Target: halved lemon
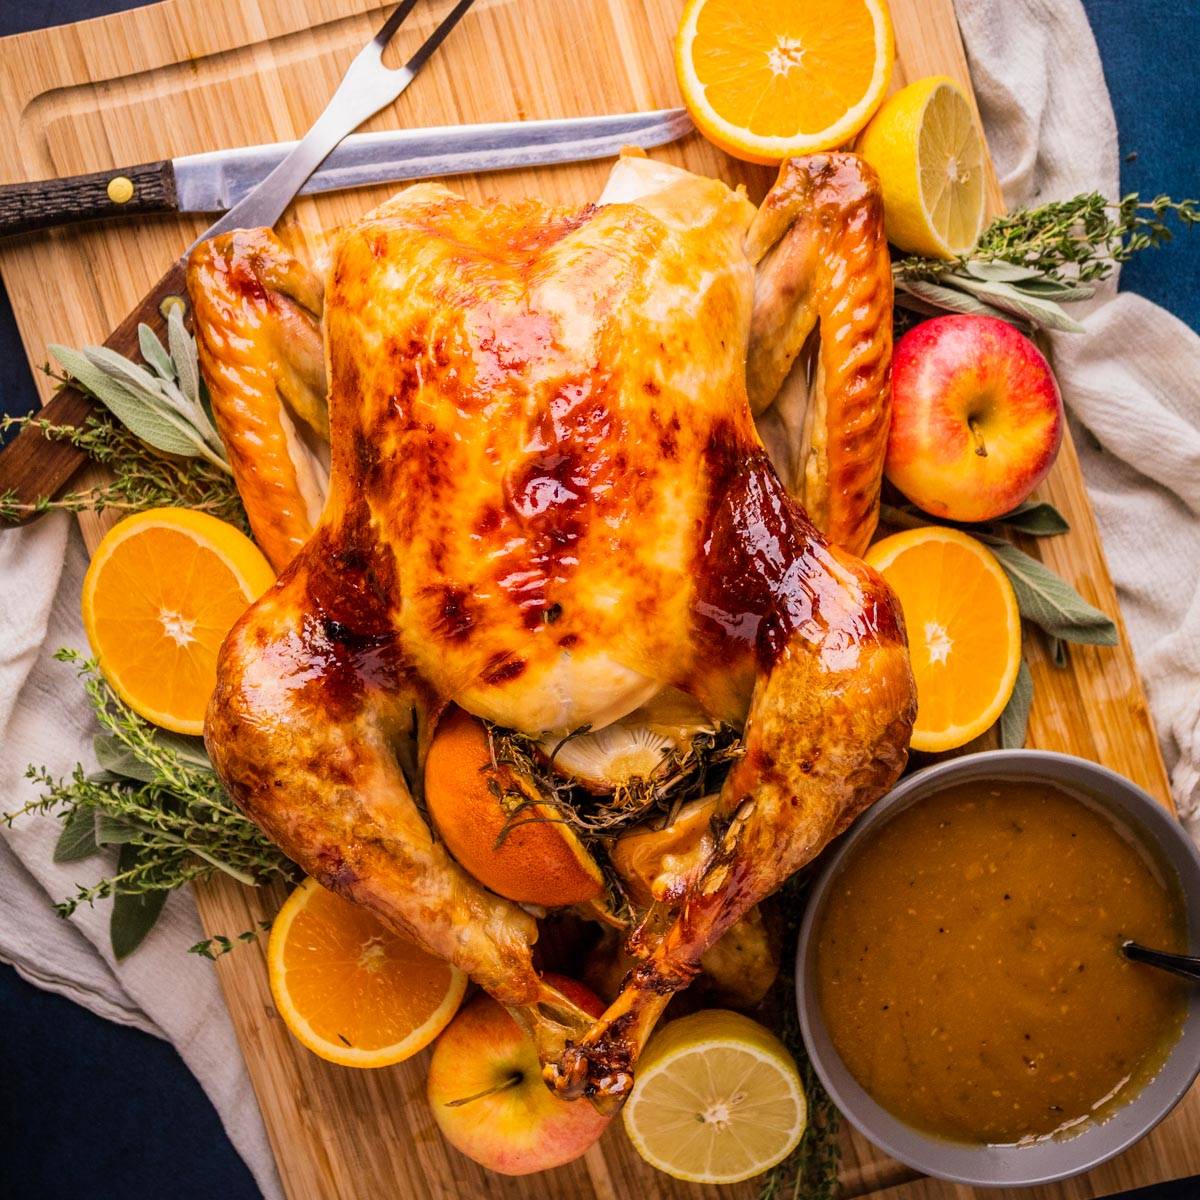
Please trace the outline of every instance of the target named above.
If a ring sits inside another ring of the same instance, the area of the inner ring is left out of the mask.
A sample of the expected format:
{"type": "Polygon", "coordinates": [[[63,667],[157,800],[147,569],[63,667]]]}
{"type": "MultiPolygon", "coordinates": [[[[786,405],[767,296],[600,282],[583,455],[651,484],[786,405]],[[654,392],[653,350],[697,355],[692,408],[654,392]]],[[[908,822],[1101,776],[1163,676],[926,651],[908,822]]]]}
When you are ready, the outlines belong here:
{"type": "Polygon", "coordinates": [[[917,80],[889,97],[862,132],[856,149],[878,172],[883,192],[886,230],[889,241],[907,252],[946,260],[969,253],[977,243],[984,224],[986,153],[971,103],[955,81],[942,75],[917,80]]]}
{"type": "Polygon", "coordinates": [[[676,71],[685,104],[699,129],[720,148],[737,157],[753,162],[776,163],[787,157],[832,148],[846,143],[861,129],[886,95],[894,57],[894,40],[889,11],[884,0],[688,0],[676,38],[676,71]]]}
{"type": "Polygon", "coordinates": [[[961,746],[983,733],[998,719],[1013,691],[1021,661],[1020,617],[1014,589],[994,555],[980,542],[957,530],[931,526],[900,533],[881,540],[869,549],[865,561],[881,573],[898,595],[905,618],[919,707],[910,745],[919,751],[938,752],[961,746]]]}
{"type": "Polygon", "coordinates": [[[183,734],[201,734],[206,708],[216,682],[216,657],[223,639],[248,606],[272,584],[275,572],[253,542],[234,527],[207,514],[182,508],[156,508],[125,518],[106,533],[93,556],[82,587],[82,616],[86,635],[106,680],[133,710],[156,725],[183,734]]]}
{"type": "Polygon", "coordinates": [[[291,894],[273,923],[268,948],[269,981],[276,1008],[291,1033],[310,1050],[327,1061],[360,1068],[386,1067],[415,1055],[436,1038],[457,1012],[467,988],[467,976],[387,929],[373,914],[327,890],[310,877],[291,894]]]}
{"type": "Polygon", "coordinates": [[[655,1035],[642,1058],[636,1081],[623,1113],[626,1132],[640,1155],[653,1166],[680,1180],[711,1184],[729,1184],[756,1176],[782,1161],[799,1143],[807,1124],[807,1103],[798,1071],[785,1046],[773,1033],[745,1016],[726,1010],[707,1010],[673,1021],[655,1035]]]}

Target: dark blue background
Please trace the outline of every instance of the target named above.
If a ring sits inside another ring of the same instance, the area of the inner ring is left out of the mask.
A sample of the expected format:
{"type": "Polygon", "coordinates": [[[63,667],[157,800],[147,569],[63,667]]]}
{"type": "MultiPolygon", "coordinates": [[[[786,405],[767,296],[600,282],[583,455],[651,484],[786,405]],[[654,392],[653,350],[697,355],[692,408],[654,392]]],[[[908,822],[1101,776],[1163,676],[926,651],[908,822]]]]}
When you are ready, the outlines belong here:
{"type": "MultiPolygon", "coordinates": [[[[5,966],[0,969],[0,1183],[0,1196],[36,1200],[85,1197],[95,1200],[131,1195],[251,1200],[259,1195],[252,1179],[226,1140],[213,1109],[172,1048],[149,1036],[105,1022],[62,998],[34,989],[5,966]]],[[[1195,0],[1179,5],[1153,0],[1085,0],[1099,43],[1120,129],[1123,190],[1196,196],[1200,191],[1200,140],[1194,90],[1200,58],[1186,12],[1196,13],[1195,0]]],[[[1125,267],[1121,286],[1151,297],[1200,330],[1200,230],[1125,267]]],[[[32,4],[1,0],[0,35],[136,7],[141,0],[46,0],[32,4]]],[[[14,413],[28,411],[36,400],[7,300],[0,289],[0,409],[14,413]]],[[[1197,1200],[1200,1178],[1134,1193],[1142,1200],[1197,1200]]]]}

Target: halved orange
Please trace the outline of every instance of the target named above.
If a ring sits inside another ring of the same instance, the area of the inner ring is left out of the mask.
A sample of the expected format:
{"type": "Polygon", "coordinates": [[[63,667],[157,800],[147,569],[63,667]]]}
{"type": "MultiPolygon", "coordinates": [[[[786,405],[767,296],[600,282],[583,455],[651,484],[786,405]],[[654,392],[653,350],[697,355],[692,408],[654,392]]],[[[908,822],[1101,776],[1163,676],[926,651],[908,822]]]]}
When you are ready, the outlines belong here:
{"type": "Polygon", "coordinates": [[[681,19],[675,47],[677,77],[687,109],[703,134],[727,153],[753,162],[776,163],[787,157],[843,146],[866,124],[887,93],[894,56],[894,37],[886,0],[689,0],[681,19]]]}
{"type": "Polygon", "coordinates": [[[329,1061],[357,1068],[383,1068],[413,1056],[435,1039],[457,1012],[467,988],[467,975],[387,929],[371,912],[327,890],[309,877],[290,895],[273,923],[268,948],[269,981],[276,1008],[291,1033],[312,1052],[329,1061]]]}
{"type": "Polygon", "coordinates": [[[182,508],[156,508],[125,518],[108,531],[94,553],[81,590],[84,629],[105,679],[133,710],[156,725],[184,734],[201,734],[206,708],[216,682],[216,657],[221,644],[234,623],[275,578],[272,568],[253,542],[234,527],[207,514],[182,508]]]}
{"type": "Polygon", "coordinates": [[[905,618],[919,707],[910,745],[916,750],[938,752],[961,746],[987,730],[999,718],[1013,690],[1021,660],[1020,618],[1014,589],[994,555],[980,542],[957,530],[932,526],[899,533],[881,540],[869,549],[865,561],[881,573],[898,595],[905,618]]]}
{"type": "Polygon", "coordinates": [[[552,807],[523,799],[517,778],[493,764],[487,731],[482,721],[460,709],[452,708],[441,718],[427,757],[424,776],[426,805],[433,822],[455,859],[475,878],[496,893],[513,901],[555,907],[599,901],[604,893],[603,874],[579,838],[552,807]]]}

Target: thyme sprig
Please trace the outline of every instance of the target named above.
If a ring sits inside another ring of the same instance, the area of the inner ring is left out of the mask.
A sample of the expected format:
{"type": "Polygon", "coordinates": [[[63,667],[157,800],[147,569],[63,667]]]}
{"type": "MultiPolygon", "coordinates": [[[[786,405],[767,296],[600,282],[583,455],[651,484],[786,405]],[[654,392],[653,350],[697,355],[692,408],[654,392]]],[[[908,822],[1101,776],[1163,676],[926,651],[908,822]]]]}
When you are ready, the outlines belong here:
{"type": "Polygon", "coordinates": [[[214,961],[242,945],[259,940],[263,934],[269,932],[274,922],[267,920],[259,920],[253,927],[232,936],[219,934],[203,940],[189,947],[189,952],[209,960],[214,961]]]}
{"type": "Polygon", "coordinates": [[[986,229],[972,258],[978,261],[1002,261],[1034,268],[1046,279],[1057,281],[1101,281],[1109,276],[1117,263],[1125,262],[1142,250],[1162,245],[1174,237],[1167,219],[1172,216],[1185,226],[1200,224],[1200,202],[1193,199],[1173,200],[1164,194],[1143,202],[1138,193],[1130,193],[1114,204],[1095,192],[1001,215],[986,229]]]}
{"type": "Polygon", "coordinates": [[[601,797],[574,783],[554,767],[554,753],[547,758],[535,740],[512,730],[489,726],[489,739],[493,766],[509,767],[525,785],[525,790],[507,796],[509,821],[501,837],[512,827],[528,821],[544,821],[549,818],[523,815],[537,805],[549,806],[559,815],[554,818],[572,827],[587,844],[599,840],[611,840],[631,825],[646,821],[657,812],[661,825],[668,825],[684,802],[715,790],[725,769],[743,753],[738,733],[730,726],[697,733],[688,743],[670,751],[654,776],[633,778],[601,797]]]}
{"type": "Polygon", "coordinates": [[[153,925],[167,892],[219,871],[252,886],[295,877],[295,867],[226,795],[198,739],[183,738],[154,728],[130,709],[99,674],[96,663],[73,650],[59,650],[54,657],[75,667],[102,731],[94,743],[102,771],[90,774],[79,764],[66,779],[57,779],[43,767],[30,766],[25,774],[40,787],[40,796],[0,818],[8,826],[25,816],[38,813],[56,815],[64,823],[55,856],[60,863],[88,859],[106,847],[120,847],[116,867],[93,883],[78,885],[75,892],[55,906],[60,916],[69,917],[79,906],[114,897],[111,937],[119,958],[133,950],[153,925]]]}
{"type": "Polygon", "coordinates": [[[897,303],[925,315],[946,310],[999,317],[1028,329],[1041,327],[1075,332],[1082,328],[1059,304],[1091,298],[1097,283],[1109,277],[1116,266],[1141,251],[1164,244],[1173,238],[1172,220],[1184,228],[1200,223],[1200,202],[1190,199],[1176,201],[1163,194],[1145,202],[1134,192],[1114,203],[1095,192],[1030,208],[1018,209],[993,220],[970,255],[947,261],[916,256],[901,257],[892,264],[897,303]]]}
{"type": "Polygon", "coordinates": [[[111,417],[98,413],[89,416],[83,426],[58,425],[35,415],[20,417],[0,416],[0,436],[28,427],[36,428],[48,439],[66,441],[84,451],[92,461],[108,467],[111,479],[87,490],[70,492],[56,498],[42,497],[30,504],[18,502],[13,492],[0,492],[0,522],[16,522],[54,510],[73,512],[114,510],[128,513],[161,506],[190,508],[212,514],[249,532],[239,495],[229,475],[202,458],[175,459],[161,456],[111,417]]]}

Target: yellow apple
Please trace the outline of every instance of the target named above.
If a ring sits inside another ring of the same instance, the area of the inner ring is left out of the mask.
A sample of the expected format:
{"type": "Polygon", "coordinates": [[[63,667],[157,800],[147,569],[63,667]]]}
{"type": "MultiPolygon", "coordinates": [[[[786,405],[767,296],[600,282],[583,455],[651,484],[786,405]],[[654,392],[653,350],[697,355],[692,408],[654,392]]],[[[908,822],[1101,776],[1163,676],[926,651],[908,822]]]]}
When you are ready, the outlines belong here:
{"type": "MultiPolygon", "coordinates": [[[[456,1149],[491,1171],[509,1175],[523,1175],[559,1166],[578,1158],[601,1136],[610,1121],[584,1100],[568,1102],[553,1096],[543,1081],[535,1047],[504,1008],[489,996],[481,994],[464,1007],[443,1033],[434,1047],[427,1083],[427,1097],[442,1134],[456,1149]]],[[[598,1017],[605,1007],[596,995],[581,984],[560,976],[546,975],[547,980],[582,1009],[598,1017]]]]}
{"type": "Polygon", "coordinates": [[[1063,437],[1064,417],[1060,392],[1046,358],[1030,340],[1006,322],[986,316],[952,315],[925,321],[902,336],[894,351],[892,412],[885,475],[911,501],[930,514],[956,522],[990,521],[1018,507],[1047,475],[1057,455],[1063,437]]]}

